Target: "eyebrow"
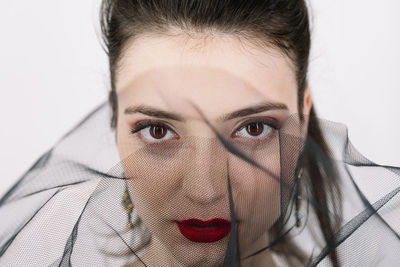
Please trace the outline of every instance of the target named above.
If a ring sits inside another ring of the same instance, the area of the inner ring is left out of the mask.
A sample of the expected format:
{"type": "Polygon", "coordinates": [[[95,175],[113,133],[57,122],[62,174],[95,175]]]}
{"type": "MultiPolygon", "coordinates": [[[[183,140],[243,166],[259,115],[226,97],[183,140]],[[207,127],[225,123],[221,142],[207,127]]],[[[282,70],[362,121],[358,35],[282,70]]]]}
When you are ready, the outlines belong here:
{"type": "Polygon", "coordinates": [[[262,102],[264,103],[259,104],[232,112],[222,116],[217,120],[225,121],[233,119],[250,115],[259,113],[270,110],[288,110],[288,106],[282,103],[262,102]]]}
{"type": "Polygon", "coordinates": [[[139,113],[154,117],[169,119],[179,121],[185,121],[183,117],[180,115],[175,113],[164,111],[160,109],[149,106],[143,105],[139,105],[135,106],[132,106],[125,109],[124,113],[126,114],[130,114],[139,113]]]}
{"type": "MultiPolygon", "coordinates": [[[[288,106],[282,103],[263,102],[254,106],[244,108],[221,116],[216,121],[226,121],[241,117],[259,113],[270,110],[288,110],[288,106]]],[[[125,109],[124,114],[130,114],[139,113],[150,116],[155,117],[174,120],[177,121],[186,121],[181,115],[171,112],[166,111],[153,107],[145,105],[135,105],[137,106],[132,106],[125,109]]]]}

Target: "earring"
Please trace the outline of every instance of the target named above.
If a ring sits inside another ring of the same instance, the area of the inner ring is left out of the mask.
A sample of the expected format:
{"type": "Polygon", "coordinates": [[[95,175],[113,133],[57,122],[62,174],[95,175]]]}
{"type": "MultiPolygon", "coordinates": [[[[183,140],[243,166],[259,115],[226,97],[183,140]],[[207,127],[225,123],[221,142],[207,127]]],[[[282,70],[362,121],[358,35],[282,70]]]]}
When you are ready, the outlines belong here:
{"type": "Polygon", "coordinates": [[[134,206],[129,195],[128,189],[126,185],[126,188],[123,194],[121,203],[124,209],[127,214],[128,218],[128,222],[125,229],[130,230],[133,228],[133,225],[131,221],[131,214],[134,206]]]}
{"type": "Polygon", "coordinates": [[[299,227],[301,226],[301,220],[300,216],[299,211],[301,207],[301,198],[302,190],[300,185],[300,181],[303,173],[303,168],[301,168],[298,173],[297,177],[296,178],[296,185],[295,204],[295,212],[296,226],[299,227]]]}

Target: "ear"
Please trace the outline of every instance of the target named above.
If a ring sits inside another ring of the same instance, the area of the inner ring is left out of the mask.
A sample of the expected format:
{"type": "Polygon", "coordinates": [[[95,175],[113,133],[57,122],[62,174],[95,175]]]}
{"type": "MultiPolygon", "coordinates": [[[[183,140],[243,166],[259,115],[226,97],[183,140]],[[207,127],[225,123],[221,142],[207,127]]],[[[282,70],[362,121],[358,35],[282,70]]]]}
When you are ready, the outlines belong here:
{"type": "Polygon", "coordinates": [[[304,88],[303,106],[303,114],[306,118],[307,117],[309,116],[312,105],[311,93],[310,90],[309,86],[306,86],[305,90],[304,88]]]}

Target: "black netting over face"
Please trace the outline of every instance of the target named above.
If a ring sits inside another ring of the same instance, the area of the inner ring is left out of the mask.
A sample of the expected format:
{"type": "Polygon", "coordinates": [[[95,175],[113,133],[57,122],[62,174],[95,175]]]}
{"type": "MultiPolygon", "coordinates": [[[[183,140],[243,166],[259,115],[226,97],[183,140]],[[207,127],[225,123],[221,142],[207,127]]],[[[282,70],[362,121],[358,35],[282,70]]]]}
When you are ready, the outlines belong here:
{"type": "Polygon", "coordinates": [[[186,136],[166,142],[152,143],[133,148],[121,159],[114,132],[108,127],[109,107],[104,103],[71,131],[35,164],[0,200],[0,266],[9,266],[396,266],[400,260],[400,206],[400,168],[378,165],[365,158],[353,147],[348,139],[346,127],[340,124],[311,117],[301,120],[297,114],[290,115],[277,129],[270,128],[264,138],[234,140],[219,132],[213,123],[202,117],[213,133],[212,137],[198,136],[186,136]]]}

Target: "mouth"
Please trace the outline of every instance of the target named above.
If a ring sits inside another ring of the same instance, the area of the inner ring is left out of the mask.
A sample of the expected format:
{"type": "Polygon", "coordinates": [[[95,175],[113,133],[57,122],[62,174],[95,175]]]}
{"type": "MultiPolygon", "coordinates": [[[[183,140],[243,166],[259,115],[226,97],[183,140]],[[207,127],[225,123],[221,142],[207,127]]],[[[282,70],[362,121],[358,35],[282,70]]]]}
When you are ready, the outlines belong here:
{"type": "Polygon", "coordinates": [[[215,242],[225,237],[230,233],[231,229],[231,225],[230,221],[220,218],[216,218],[209,220],[205,221],[198,219],[189,219],[180,221],[176,221],[178,228],[182,235],[191,241],[195,242],[208,243],[215,242]]]}

